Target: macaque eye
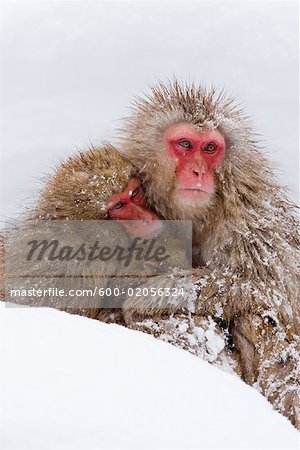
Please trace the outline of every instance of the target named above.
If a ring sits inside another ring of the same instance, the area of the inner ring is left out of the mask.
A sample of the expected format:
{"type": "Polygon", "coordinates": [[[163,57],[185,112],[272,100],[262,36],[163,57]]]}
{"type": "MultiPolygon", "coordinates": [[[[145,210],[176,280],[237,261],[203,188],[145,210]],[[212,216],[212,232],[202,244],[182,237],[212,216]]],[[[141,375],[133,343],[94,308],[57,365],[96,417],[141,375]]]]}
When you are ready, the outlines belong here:
{"type": "Polygon", "coordinates": [[[136,197],[139,193],[140,191],[140,187],[137,188],[132,192],[131,197],[132,198],[136,197]]]}
{"type": "Polygon", "coordinates": [[[185,139],[181,140],[178,142],[179,146],[185,149],[189,149],[192,148],[192,145],[190,141],[185,139]]]}
{"type": "Polygon", "coordinates": [[[124,204],[123,202],[119,202],[117,203],[110,209],[115,210],[121,209],[124,205],[124,204]]]}
{"type": "Polygon", "coordinates": [[[216,145],[214,143],[210,143],[206,145],[203,149],[203,151],[205,151],[207,153],[214,153],[216,150],[216,145]]]}

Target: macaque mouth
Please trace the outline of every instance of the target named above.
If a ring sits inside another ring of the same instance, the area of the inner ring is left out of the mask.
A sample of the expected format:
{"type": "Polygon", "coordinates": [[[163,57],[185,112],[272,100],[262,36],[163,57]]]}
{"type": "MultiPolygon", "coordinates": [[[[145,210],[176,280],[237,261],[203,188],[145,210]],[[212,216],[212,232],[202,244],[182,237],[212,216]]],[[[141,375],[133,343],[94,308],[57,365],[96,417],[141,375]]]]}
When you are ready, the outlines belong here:
{"type": "Polygon", "coordinates": [[[176,191],[183,191],[196,192],[200,192],[210,195],[210,193],[202,189],[198,188],[178,188],[180,189],[176,189],[176,191]]]}
{"type": "Polygon", "coordinates": [[[181,188],[176,190],[191,191],[199,191],[206,192],[199,188],[181,188]]]}
{"type": "Polygon", "coordinates": [[[186,204],[190,204],[191,201],[194,204],[206,204],[210,201],[212,194],[212,192],[206,191],[202,189],[198,188],[177,188],[174,193],[177,202],[178,202],[186,204]]]}

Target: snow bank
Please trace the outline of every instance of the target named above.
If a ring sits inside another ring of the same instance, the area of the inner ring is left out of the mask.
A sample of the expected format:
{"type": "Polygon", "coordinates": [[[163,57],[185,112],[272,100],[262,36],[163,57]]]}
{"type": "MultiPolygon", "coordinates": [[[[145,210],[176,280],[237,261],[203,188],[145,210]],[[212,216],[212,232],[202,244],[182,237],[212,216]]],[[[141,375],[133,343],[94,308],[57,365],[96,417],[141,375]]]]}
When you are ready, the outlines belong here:
{"type": "Polygon", "coordinates": [[[8,308],[0,304],[1,341],[2,353],[1,385],[4,389],[3,396],[2,420],[5,450],[40,450],[150,449],[261,448],[297,448],[298,434],[286,419],[273,410],[263,397],[236,377],[221,371],[186,352],[154,339],[150,336],[115,325],[110,325],[48,309],[8,308]]]}

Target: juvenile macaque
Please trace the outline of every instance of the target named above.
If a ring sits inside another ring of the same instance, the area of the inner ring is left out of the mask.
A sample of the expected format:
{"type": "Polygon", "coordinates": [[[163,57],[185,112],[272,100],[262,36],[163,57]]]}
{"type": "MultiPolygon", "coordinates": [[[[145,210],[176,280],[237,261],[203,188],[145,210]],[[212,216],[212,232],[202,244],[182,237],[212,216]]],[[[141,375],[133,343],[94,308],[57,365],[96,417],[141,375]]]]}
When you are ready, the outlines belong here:
{"type": "MultiPolygon", "coordinates": [[[[100,240],[103,245],[107,241],[118,244],[126,248],[136,236],[150,238],[160,233],[161,223],[157,215],[150,210],[147,204],[141,184],[133,175],[133,166],[117,150],[110,146],[97,149],[95,148],[72,157],[65,163],[59,166],[55,173],[50,177],[41,193],[37,206],[29,215],[30,221],[24,221],[25,236],[11,230],[12,248],[16,249],[15,253],[16,263],[21,263],[18,259],[18,241],[24,245],[33,240],[41,242],[47,234],[47,220],[67,220],[68,232],[72,232],[68,243],[74,247],[83,239],[85,231],[80,234],[76,234],[76,227],[71,227],[73,221],[92,220],[92,228],[100,234],[100,240]],[[116,221],[115,227],[110,231],[97,226],[98,221],[107,219],[116,221]],[[46,225],[40,229],[34,227],[34,219],[40,219],[46,225]],[[112,235],[116,230],[116,238],[112,235]],[[123,225],[118,226],[121,220],[123,225]]],[[[77,300],[73,299],[72,307],[64,309],[98,319],[108,321],[112,320],[124,322],[121,309],[111,310],[106,304],[104,309],[96,306],[100,299],[95,300],[95,307],[81,308],[82,299],[78,299],[77,304],[78,308],[74,308],[77,300]]],[[[70,261],[66,267],[66,273],[70,278],[52,279],[45,279],[45,286],[51,286],[54,280],[59,287],[71,287],[86,288],[92,284],[90,280],[87,285],[71,276],[79,272],[76,261],[70,261]]],[[[83,261],[80,266],[83,276],[98,276],[107,272],[107,266],[111,264],[111,273],[118,272],[118,265],[114,266],[116,261],[87,263],[83,261]]],[[[38,264],[30,265],[31,275],[40,273],[38,264]]],[[[108,282],[104,276],[94,282],[105,287],[108,282]]],[[[58,264],[54,262],[47,270],[55,272],[58,264]]],[[[60,298],[50,304],[59,308],[60,298]]],[[[91,237],[86,235],[87,240],[91,237]]],[[[10,254],[10,258],[15,257],[10,254]]]]}
{"type": "MultiPolygon", "coordinates": [[[[290,418],[295,425],[299,427],[299,289],[297,261],[297,252],[299,245],[294,205],[288,201],[282,189],[274,179],[271,168],[257,142],[257,136],[240,109],[235,106],[233,100],[224,95],[195,86],[183,86],[176,82],[169,85],[160,85],[153,89],[150,95],[135,102],[135,108],[125,131],[123,151],[139,169],[150,205],[164,219],[185,219],[193,221],[193,244],[194,280],[200,294],[195,307],[198,314],[212,317],[230,329],[233,352],[240,361],[243,380],[258,387],[277,409],[290,418]]],[[[141,301],[136,309],[144,309],[141,301]]]]}

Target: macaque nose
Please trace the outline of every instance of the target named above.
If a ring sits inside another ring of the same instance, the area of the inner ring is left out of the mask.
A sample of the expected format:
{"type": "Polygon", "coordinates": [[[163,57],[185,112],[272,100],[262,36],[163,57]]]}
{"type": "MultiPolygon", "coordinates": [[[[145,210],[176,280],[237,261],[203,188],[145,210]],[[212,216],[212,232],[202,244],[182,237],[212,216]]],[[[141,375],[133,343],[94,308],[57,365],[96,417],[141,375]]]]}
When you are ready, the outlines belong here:
{"type": "Polygon", "coordinates": [[[190,161],[190,165],[189,168],[190,172],[194,178],[200,178],[204,175],[205,171],[205,164],[202,157],[200,155],[196,154],[195,154],[192,161],[190,161]]]}
{"type": "Polygon", "coordinates": [[[202,164],[194,164],[190,169],[193,176],[194,177],[198,178],[202,177],[205,173],[205,166],[202,164]]]}

